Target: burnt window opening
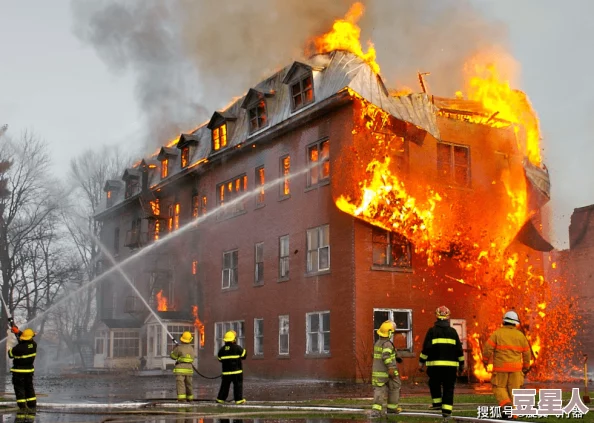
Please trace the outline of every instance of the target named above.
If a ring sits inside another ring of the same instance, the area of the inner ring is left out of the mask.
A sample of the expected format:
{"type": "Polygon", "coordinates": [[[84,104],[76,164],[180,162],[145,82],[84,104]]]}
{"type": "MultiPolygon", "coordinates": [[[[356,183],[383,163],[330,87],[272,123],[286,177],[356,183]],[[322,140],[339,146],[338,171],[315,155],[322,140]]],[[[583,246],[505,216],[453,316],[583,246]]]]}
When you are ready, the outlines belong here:
{"type": "Polygon", "coordinates": [[[463,187],[469,187],[471,182],[470,177],[470,150],[469,146],[459,145],[440,142],[437,145],[437,166],[438,178],[448,183],[463,187]]]}
{"type": "Polygon", "coordinates": [[[168,222],[168,231],[171,232],[175,230],[179,229],[180,217],[180,203],[176,203],[171,205],[170,205],[168,209],[169,213],[168,222]]]}
{"type": "Polygon", "coordinates": [[[106,192],[106,207],[110,208],[113,204],[113,201],[114,195],[112,190],[106,192]]]}
{"type": "Polygon", "coordinates": [[[290,196],[290,157],[291,156],[287,155],[280,158],[280,172],[283,178],[282,183],[280,187],[280,194],[281,198],[290,196]]]}
{"type": "Polygon", "coordinates": [[[374,309],[373,312],[374,325],[373,338],[374,342],[378,340],[377,329],[379,329],[382,323],[388,320],[394,321],[396,325],[396,330],[393,336],[392,342],[397,350],[400,351],[413,352],[412,321],[412,310],[408,309],[374,309]]]}
{"type": "Polygon", "coordinates": [[[212,139],[213,151],[217,151],[227,146],[227,126],[225,122],[219,126],[212,129],[212,139]]]}
{"type": "Polygon", "coordinates": [[[268,124],[266,102],[262,99],[247,109],[248,113],[249,126],[249,130],[250,134],[259,130],[267,126],[268,124]]]}
{"type": "Polygon", "coordinates": [[[222,286],[222,289],[227,289],[237,287],[238,283],[238,250],[223,252],[222,286]]]}
{"type": "Polygon", "coordinates": [[[254,253],[255,261],[255,282],[254,280],[255,285],[262,285],[264,282],[264,243],[260,242],[255,244],[255,255],[254,253]]]}
{"type": "Polygon", "coordinates": [[[373,227],[372,230],[372,244],[373,266],[392,268],[412,269],[412,251],[411,246],[407,239],[396,233],[373,227]]]}
{"type": "Polygon", "coordinates": [[[239,201],[238,199],[245,192],[247,192],[247,185],[248,181],[246,175],[241,175],[218,185],[217,190],[218,194],[217,203],[219,207],[234,202],[234,204],[221,209],[219,213],[219,218],[223,218],[235,215],[241,213],[245,210],[244,201],[239,201]]]}
{"type": "Polygon", "coordinates": [[[256,206],[262,206],[265,202],[265,191],[264,187],[265,183],[265,170],[264,166],[256,167],[255,176],[257,185],[259,189],[258,195],[256,197],[256,206]]]}
{"type": "Polygon", "coordinates": [[[308,166],[309,168],[307,180],[307,187],[312,187],[327,182],[330,176],[329,145],[329,140],[321,141],[309,146],[307,149],[308,166]]]}
{"type": "Polygon", "coordinates": [[[192,275],[197,275],[198,273],[198,262],[197,260],[193,260],[191,269],[192,275]]]}
{"type": "Polygon", "coordinates": [[[138,193],[140,185],[138,179],[136,178],[131,178],[126,180],[125,193],[125,197],[126,199],[138,193]]]}
{"type": "Polygon", "coordinates": [[[189,165],[190,155],[190,146],[186,146],[181,149],[181,169],[185,168],[189,165]]]}
{"type": "Polygon", "coordinates": [[[202,195],[194,194],[192,197],[192,218],[195,219],[206,214],[207,210],[207,200],[206,196],[202,195]]]}
{"type": "Polygon", "coordinates": [[[313,82],[312,74],[308,74],[292,84],[291,85],[292,106],[292,110],[295,111],[307,105],[312,103],[314,101],[313,82]]]}
{"type": "Polygon", "coordinates": [[[142,226],[142,218],[136,218],[132,220],[130,229],[126,235],[125,246],[131,249],[139,248],[142,244],[142,234],[141,230],[142,226]]]}
{"type": "Polygon", "coordinates": [[[279,237],[279,280],[289,280],[289,235],[279,237]]]}
{"type": "Polygon", "coordinates": [[[169,159],[167,158],[163,158],[165,159],[161,160],[161,179],[163,179],[167,177],[169,173],[169,159]]]}

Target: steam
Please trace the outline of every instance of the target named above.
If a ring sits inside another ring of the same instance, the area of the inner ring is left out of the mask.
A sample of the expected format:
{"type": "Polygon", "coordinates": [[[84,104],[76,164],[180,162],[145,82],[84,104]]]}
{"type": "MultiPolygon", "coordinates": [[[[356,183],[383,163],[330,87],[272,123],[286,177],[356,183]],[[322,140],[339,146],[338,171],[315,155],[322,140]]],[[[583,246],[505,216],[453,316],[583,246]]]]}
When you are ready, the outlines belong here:
{"type": "MultiPolygon", "coordinates": [[[[146,145],[151,148],[164,144],[181,132],[191,130],[232,99],[293,60],[302,58],[303,50],[310,39],[329,30],[334,20],[345,15],[353,0],[303,0],[293,1],[265,0],[216,2],[207,0],[129,0],[125,2],[114,0],[73,0],[71,4],[75,23],[74,32],[80,39],[92,46],[110,69],[116,72],[131,72],[136,78],[136,97],[147,122],[146,145]]],[[[470,5],[467,1],[430,1],[365,0],[367,9],[361,21],[363,42],[369,39],[375,43],[383,75],[389,86],[408,85],[418,92],[417,71],[429,71],[428,84],[433,93],[450,96],[461,87],[463,65],[466,58],[479,49],[501,42],[503,35],[496,25],[485,20],[470,5]]]]}

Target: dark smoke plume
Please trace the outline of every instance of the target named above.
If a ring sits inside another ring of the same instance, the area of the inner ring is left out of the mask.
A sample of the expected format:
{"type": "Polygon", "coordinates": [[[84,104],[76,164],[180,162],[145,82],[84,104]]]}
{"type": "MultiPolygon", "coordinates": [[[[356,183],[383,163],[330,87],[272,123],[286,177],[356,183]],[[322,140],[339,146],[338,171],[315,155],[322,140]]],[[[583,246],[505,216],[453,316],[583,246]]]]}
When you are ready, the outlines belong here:
{"type": "MultiPolygon", "coordinates": [[[[73,0],[74,32],[80,39],[94,47],[99,55],[112,70],[133,73],[136,78],[136,93],[139,104],[146,117],[147,125],[146,141],[151,148],[165,143],[180,132],[190,130],[208,118],[214,110],[220,108],[258,82],[296,59],[302,58],[303,48],[311,37],[327,32],[335,19],[343,17],[353,0],[220,0],[136,0],[116,1],[73,0]]],[[[495,23],[489,22],[471,7],[468,0],[365,0],[366,12],[360,23],[363,31],[362,41],[371,40],[375,43],[383,76],[390,87],[405,84],[417,91],[416,71],[429,71],[428,84],[434,94],[451,96],[461,85],[464,60],[475,51],[501,42],[504,36],[495,23]]]]}

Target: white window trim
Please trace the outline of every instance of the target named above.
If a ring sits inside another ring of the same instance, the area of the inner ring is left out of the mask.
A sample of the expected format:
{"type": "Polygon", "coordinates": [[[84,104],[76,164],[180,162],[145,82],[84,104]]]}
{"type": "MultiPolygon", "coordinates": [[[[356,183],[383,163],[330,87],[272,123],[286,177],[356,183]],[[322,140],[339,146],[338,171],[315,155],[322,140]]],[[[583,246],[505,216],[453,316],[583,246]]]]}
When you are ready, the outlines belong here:
{"type": "Polygon", "coordinates": [[[413,331],[412,326],[413,322],[412,315],[413,309],[388,308],[373,308],[373,314],[377,311],[382,312],[386,312],[390,313],[389,319],[393,320],[394,312],[404,312],[408,313],[408,324],[410,329],[408,331],[396,329],[395,334],[400,333],[406,332],[406,341],[407,349],[398,349],[398,351],[413,352],[413,331]]]}
{"type": "Polygon", "coordinates": [[[279,315],[279,319],[278,344],[278,354],[282,356],[288,356],[290,353],[290,316],[288,315],[279,315]],[[287,322],[288,322],[287,326],[288,328],[286,336],[287,336],[287,352],[281,352],[281,334],[281,318],[286,318],[287,322]]]}
{"type": "Polygon", "coordinates": [[[320,272],[329,271],[331,268],[331,260],[330,237],[330,231],[329,224],[325,224],[317,227],[311,228],[306,230],[306,244],[307,252],[306,263],[306,273],[314,274],[320,272]],[[309,250],[310,245],[307,245],[307,232],[315,230],[317,232],[316,236],[318,237],[317,244],[318,244],[317,251],[317,270],[309,270],[310,257],[309,256],[310,251],[316,251],[314,250],[309,250]],[[320,267],[320,250],[325,249],[326,247],[328,250],[328,265],[325,269],[320,267]],[[328,245],[320,246],[320,233],[322,228],[328,227],[328,245]]]}
{"type": "MultiPolygon", "coordinates": [[[[310,348],[311,347],[310,342],[309,336],[310,330],[309,316],[316,315],[317,313],[319,320],[319,326],[321,329],[323,318],[322,320],[322,315],[327,313],[329,316],[331,311],[327,310],[319,311],[307,313],[305,317],[306,321],[305,323],[306,329],[306,349],[305,353],[308,355],[330,355],[330,345],[328,351],[323,351],[323,334],[327,332],[323,331],[321,333],[318,329],[318,352],[312,352],[310,348]]],[[[330,329],[329,327],[327,333],[330,333],[330,329]]]]}
{"type": "Polygon", "coordinates": [[[254,356],[263,356],[264,354],[263,346],[264,336],[263,326],[264,322],[264,318],[254,318],[254,356]],[[257,321],[261,321],[262,323],[262,332],[260,336],[262,339],[262,351],[258,352],[256,349],[257,341],[258,337],[256,333],[257,321]]]}
{"type": "Polygon", "coordinates": [[[217,325],[221,325],[221,335],[220,339],[222,340],[225,332],[224,327],[226,325],[232,326],[236,323],[244,329],[242,333],[237,332],[237,344],[244,347],[245,343],[245,321],[243,320],[234,320],[232,321],[219,321],[214,323],[214,343],[213,341],[214,349],[214,356],[216,357],[220,348],[224,345],[224,342],[219,343],[217,336],[217,325]]]}
{"type": "MultiPolygon", "coordinates": [[[[234,252],[237,252],[237,262],[238,260],[238,248],[233,250],[225,251],[223,253],[223,266],[221,275],[222,277],[222,286],[221,284],[222,289],[228,289],[236,287],[238,285],[231,285],[231,281],[233,280],[233,276],[238,270],[238,268],[232,268],[234,267],[226,268],[224,267],[225,263],[225,255],[230,254],[232,258],[234,252]],[[227,282],[225,285],[225,276],[227,273],[227,282]]],[[[238,263],[235,265],[238,266],[238,263]]]]}

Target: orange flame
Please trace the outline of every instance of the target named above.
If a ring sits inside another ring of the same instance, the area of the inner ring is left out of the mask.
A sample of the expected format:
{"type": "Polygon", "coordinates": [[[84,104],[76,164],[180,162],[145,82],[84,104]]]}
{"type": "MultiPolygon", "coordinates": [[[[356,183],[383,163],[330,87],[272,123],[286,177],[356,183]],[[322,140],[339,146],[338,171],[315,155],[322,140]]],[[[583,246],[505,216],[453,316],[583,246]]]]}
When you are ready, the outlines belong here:
{"type": "Polygon", "coordinates": [[[200,337],[200,346],[204,348],[205,342],[205,327],[203,323],[201,321],[198,316],[198,306],[193,304],[192,308],[192,312],[194,319],[194,325],[197,329],[199,331],[200,337]]]}
{"type": "Polygon", "coordinates": [[[163,290],[161,290],[156,294],[157,306],[157,310],[160,311],[168,311],[168,300],[163,294],[163,290]]]}
{"type": "Polygon", "coordinates": [[[368,41],[368,51],[364,53],[361,45],[360,38],[361,29],[357,24],[364,12],[364,7],[362,3],[358,2],[351,6],[344,18],[335,21],[331,31],[314,39],[315,53],[326,53],[335,50],[346,50],[356,55],[368,63],[374,72],[380,74],[380,68],[376,61],[376,52],[372,43],[368,41]]]}

